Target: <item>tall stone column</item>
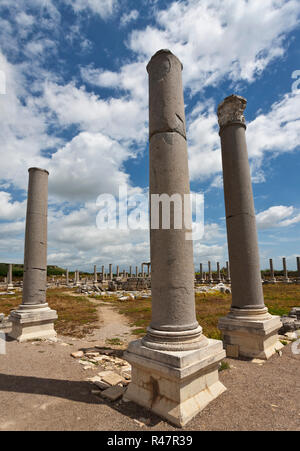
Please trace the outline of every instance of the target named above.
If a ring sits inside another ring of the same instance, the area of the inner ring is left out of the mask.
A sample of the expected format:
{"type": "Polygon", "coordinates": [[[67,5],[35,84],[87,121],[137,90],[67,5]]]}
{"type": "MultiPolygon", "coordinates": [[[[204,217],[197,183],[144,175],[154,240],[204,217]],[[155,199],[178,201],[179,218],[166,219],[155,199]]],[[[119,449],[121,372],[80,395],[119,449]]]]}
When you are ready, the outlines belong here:
{"type": "Polygon", "coordinates": [[[54,329],[54,322],[57,318],[56,311],[50,309],[46,301],[47,267],[47,222],[48,200],[48,177],[49,173],[46,170],[37,168],[29,168],[29,175],[25,239],[24,266],[24,274],[22,304],[16,310],[11,313],[10,318],[12,325],[12,329],[10,336],[20,341],[25,341],[29,339],[43,338],[56,339],[56,333],[54,329]]]}
{"type": "Polygon", "coordinates": [[[220,283],[222,281],[221,276],[220,268],[220,264],[221,263],[217,262],[217,282],[220,283]]]}
{"type": "Polygon", "coordinates": [[[117,265],[116,272],[116,277],[119,278],[119,265],[117,265]]]}
{"type": "Polygon", "coordinates": [[[13,289],[13,285],[12,272],[12,264],[8,264],[7,282],[7,290],[9,290],[13,289]]]}
{"type": "Polygon", "coordinates": [[[109,264],[109,280],[112,281],[113,279],[112,264],[109,264]]]}
{"type": "Polygon", "coordinates": [[[136,278],[138,278],[138,266],[136,266],[136,278]]]}
{"type": "Polygon", "coordinates": [[[97,275],[97,268],[95,264],[94,266],[94,277],[93,284],[97,284],[98,280],[97,275]]]}
{"type": "Polygon", "coordinates": [[[213,283],[214,279],[213,281],[211,266],[211,263],[212,262],[208,261],[208,281],[209,283],[213,283]]]}
{"type": "Polygon", "coordinates": [[[132,276],[132,266],[130,266],[129,275],[130,279],[132,276]]]}
{"type": "Polygon", "coordinates": [[[272,283],[276,283],[276,280],[274,275],[273,260],[271,259],[269,259],[270,269],[270,282],[272,283]]]}
{"type": "Polygon", "coordinates": [[[229,263],[230,262],[226,261],[226,281],[227,283],[231,283],[230,268],[229,263]]]}
{"type": "Polygon", "coordinates": [[[102,281],[106,280],[105,279],[105,269],[103,264],[102,267],[102,272],[101,270],[102,277],[102,281]]]}
{"type": "Polygon", "coordinates": [[[141,264],[141,270],[142,276],[144,279],[144,263],[141,264]]]}
{"type": "Polygon", "coordinates": [[[70,270],[66,269],[66,285],[69,285],[69,271],[70,270]]]}
{"type": "Polygon", "coordinates": [[[200,283],[204,283],[205,282],[203,272],[203,265],[204,264],[200,263],[200,283]]]}
{"type": "Polygon", "coordinates": [[[218,116],[220,131],[222,154],[223,176],[228,246],[231,275],[232,305],[230,312],[226,317],[219,320],[219,327],[223,334],[223,340],[228,356],[266,359],[270,357],[281,344],[278,340],[278,331],[281,326],[280,318],[269,314],[264,302],[261,278],[255,214],[245,132],[246,127],[243,113],[246,106],[246,100],[242,97],[235,95],[230,95],[218,106],[218,116]]]}
{"type": "MultiPolygon", "coordinates": [[[[132,366],[132,380],[125,397],[148,408],[177,425],[184,425],[210,402],[225,390],[218,378],[218,364],[225,355],[221,341],[208,339],[204,336],[196,318],[195,309],[193,249],[192,241],[186,239],[186,233],[192,231],[186,227],[187,221],[183,222],[180,228],[174,228],[174,208],[171,212],[169,229],[162,228],[162,209],[157,208],[159,217],[158,228],[150,227],[152,314],[151,323],[144,338],[130,343],[125,356],[132,366]]],[[[190,192],[189,185],[188,160],[185,126],[185,117],[181,74],[182,66],[178,58],[168,50],[161,50],[152,57],[147,67],[149,78],[150,194],[150,206],[151,222],[153,218],[153,195],[166,194],[170,196],[177,193],[181,199],[190,192]]],[[[189,208],[189,217],[184,219],[191,221],[191,212],[189,208]]]]}
{"type": "Polygon", "coordinates": [[[283,274],[284,272],[283,278],[283,282],[286,283],[290,283],[290,278],[289,280],[288,274],[286,262],[286,258],[282,258],[283,266],[283,274]]]}

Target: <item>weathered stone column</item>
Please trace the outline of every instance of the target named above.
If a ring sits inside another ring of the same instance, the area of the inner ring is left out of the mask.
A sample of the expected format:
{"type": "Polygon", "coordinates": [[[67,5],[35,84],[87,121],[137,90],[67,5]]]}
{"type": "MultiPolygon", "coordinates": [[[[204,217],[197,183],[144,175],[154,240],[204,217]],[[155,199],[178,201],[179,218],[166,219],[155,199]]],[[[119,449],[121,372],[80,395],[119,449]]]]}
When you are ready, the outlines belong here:
{"type": "Polygon", "coordinates": [[[138,278],[138,266],[136,266],[136,278],[138,278]]]}
{"type": "Polygon", "coordinates": [[[118,279],[120,274],[119,273],[119,265],[117,265],[116,272],[116,276],[118,279]]]}
{"type": "Polygon", "coordinates": [[[280,317],[270,315],[264,304],[260,268],[254,205],[245,134],[246,125],[243,113],[246,106],[246,99],[236,95],[230,95],[218,106],[218,116],[220,131],[222,154],[224,193],[229,257],[231,272],[232,306],[230,313],[219,321],[219,327],[223,333],[223,340],[228,356],[268,359],[280,345],[277,333],[281,326],[280,317]]]}
{"type": "MultiPolygon", "coordinates": [[[[125,356],[132,366],[132,381],[126,393],[127,398],[148,408],[177,425],[184,425],[210,402],[226,389],[218,380],[218,364],[225,355],[221,341],[206,339],[197,321],[195,311],[193,244],[191,240],[186,239],[186,233],[192,231],[186,227],[186,221],[182,223],[180,228],[174,228],[174,208],[171,212],[169,229],[162,228],[162,209],[157,208],[158,214],[158,228],[150,227],[152,310],[152,320],[144,339],[131,342],[125,356]]],[[[153,218],[153,195],[179,195],[182,202],[185,194],[190,194],[184,107],[181,73],[182,66],[178,58],[168,50],[161,50],[152,57],[147,67],[149,75],[149,90],[150,182],[151,222],[153,218]]],[[[187,219],[191,222],[191,210],[187,219]]]]}
{"type": "Polygon", "coordinates": [[[56,339],[56,334],[54,327],[54,322],[57,318],[56,311],[50,309],[46,301],[47,267],[47,221],[48,199],[48,177],[49,173],[46,170],[37,168],[29,168],[29,175],[25,239],[24,266],[24,277],[22,303],[17,310],[13,311],[10,316],[12,323],[12,329],[10,336],[20,341],[25,341],[29,339],[41,338],[56,339]]]}
{"type": "Polygon", "coordinates": [[[286,258],[282,258],[283,266],[283,274],[284,272],[283,278],[283,282],[285,283],[289,283],[291,282],[288,276],[288,274],[286,262],[286,258]]]}
{"type": "Polygon", "coordinates": [[[231,284],[230,268],[229,263],[230,262],[226,261],[226,282],[230,284],[231,284]]]}
{"type": "Polygon", "coordinates": [[[221,279],[220,267],[220,263],[218,262],[217,262],[217,281],[219,284],[222,280],[221,279]]]}
{"type": "Polygon", "coordinates": [[[204,283],[205,282],[203,272],[203,265],[204,264],[200,263],[200,283],[204,283]]]}
{"type": "Polygon", "coordinates": [[[113,279],[112,264],[109,264],[109,280],[112,281],[113,279]]]}
{"type": "Polygon", "coordinates": [[[69,285],[69,271],[70,270],[66,269],[66,285],[69,285]]]}
{"type": "Polygon", "coordinates": [[[144,279],[144,263],[141,264],[141,270],[142,276],[144,279]]]}
{"type": "Polygon", "coordinates": [[[129,272],[129,276],[131,279],[132,275],[132,266],[130,266],[129,272]]]}
{"type": "Polygon", "coordinates": [[[76,270],[76,283],[75,281],[76,286],[80,286],[81,285],[80,281],[80,277],[79,270],[76,270]]]}
{"type": "Polygon", "coordinates": [[[276,280],[274,275],[273,260],[271,259],[269,259],[270,267],[270,282],[272,283],[276,283],[276,280]]]}
{"type": "Polygon", "coordinates": [[[8,264],[7,282],[7,290],[9,290],[13,289],[12,271],[12,264],[8,264]]]}
{"type": "Polygon", "coordinates": [[[214,281],[212,276],[211,263],[212,262],[208,261],[208,281],[209,283],[213,283],[214,281]]]}
{"type": "Polygon", "coordinates": [[[94,276],[93,283],[94,285],[97,284],[98,280],[97,275],[97,268],[95,264],[94,267],[94,276]]]}

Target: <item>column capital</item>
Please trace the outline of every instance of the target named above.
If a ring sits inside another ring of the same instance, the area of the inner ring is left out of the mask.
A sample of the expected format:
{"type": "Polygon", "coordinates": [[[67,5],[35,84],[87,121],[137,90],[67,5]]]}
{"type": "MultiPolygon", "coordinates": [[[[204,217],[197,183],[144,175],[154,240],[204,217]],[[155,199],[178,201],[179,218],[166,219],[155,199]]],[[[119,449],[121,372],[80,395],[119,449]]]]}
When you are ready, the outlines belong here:
{"type": "Polygon", "coordinates": [[[238,95],[232,94],[224,99],[219,105],[217,110],[218,120],[220,130],[226,126],[231,124],[235,124],[237,123],[241,124],[246,127],[246,123],[244,115],[244,111],[246,107],[247,101],[244,97],[238,95]]]}
{"type": "Polygon", "coordinates": [[[179,62],[182,71],[183,67],[183,66],[181,62],[177,56],[172,53],[169,49],[161,49],[154,54],[149,61],[146,67],[148,73],[149,73],[151,64],[157,57],[158,56],[165,57],[167,58],[171,56],[172,57],[179,62]]]}

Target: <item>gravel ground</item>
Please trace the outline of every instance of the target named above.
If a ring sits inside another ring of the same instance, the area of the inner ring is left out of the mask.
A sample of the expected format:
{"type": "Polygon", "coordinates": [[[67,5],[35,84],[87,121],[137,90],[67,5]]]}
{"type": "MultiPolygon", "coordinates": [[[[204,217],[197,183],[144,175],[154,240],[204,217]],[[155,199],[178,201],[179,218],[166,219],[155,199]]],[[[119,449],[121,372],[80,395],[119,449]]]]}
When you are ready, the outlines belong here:
{"type": "MultiPolygon", "coordinates": [[[[60,337],[68,346],[57,343],[41,342],[20,344],[14,341],[7,342],[7,355],[0,355],[0,430],[98,430],[121,431],[145,430],[176,431],[174,427],[142,408],[130,403],[111,403],[91,393],[92,386],[84,379],[96,374],[98,370],[84,370],[76,360],[70,357],[70,353],[82,348],[91,346],[91,342],[60,337]],[[137,423],[141,418],[149,421],[148,426],[137,423]]],[[[291,352],[291,344],[284,348],[282,357],[276,355],[261,365],[245,361],[225,359],[230,365],[230,369],[220,372],[220,379],[228,390],[211,403],[189,423],[185,430],[300,430],[300,355],[296,355],[291,352]]]]}

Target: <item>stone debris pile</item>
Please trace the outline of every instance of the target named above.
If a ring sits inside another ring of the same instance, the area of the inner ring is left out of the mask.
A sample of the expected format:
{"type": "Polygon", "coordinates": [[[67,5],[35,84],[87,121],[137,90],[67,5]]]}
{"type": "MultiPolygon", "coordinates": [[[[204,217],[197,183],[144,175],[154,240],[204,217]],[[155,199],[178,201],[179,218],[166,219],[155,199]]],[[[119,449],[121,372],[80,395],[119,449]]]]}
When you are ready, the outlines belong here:
{"type": "Polygon", "coordinates": [[[279,334],[283,335],[287,334],[286,333],[299,331],[300,334],[300,307],[295,307],[293,308],[292,308],[288,315],[283,315],[281,318],[282,327],[279,331],[279,334]]]}
{"type": "Polygon", "coordinates": [[[83,351],[81,350],[71,353],[72,358],[78,359],[78,363],[82,365],[84,369],[99,369],[99,365],[102,370],[95,376],[87,378],[86,380],[97,387],[97,389],[92,389],[92,393],[112,401],[116,401],[120,399],[126,391],[127,387],[131,380],[131,365],[123,359],[115,355],[115,350],[100,348],[98,351],[97,347],[90,350],[83,351]]]}

